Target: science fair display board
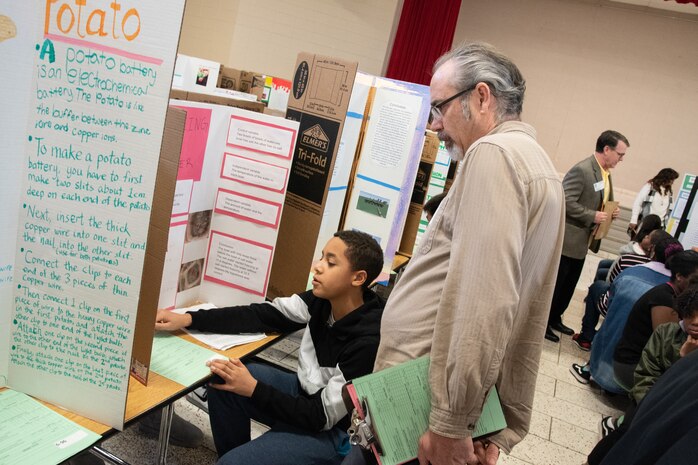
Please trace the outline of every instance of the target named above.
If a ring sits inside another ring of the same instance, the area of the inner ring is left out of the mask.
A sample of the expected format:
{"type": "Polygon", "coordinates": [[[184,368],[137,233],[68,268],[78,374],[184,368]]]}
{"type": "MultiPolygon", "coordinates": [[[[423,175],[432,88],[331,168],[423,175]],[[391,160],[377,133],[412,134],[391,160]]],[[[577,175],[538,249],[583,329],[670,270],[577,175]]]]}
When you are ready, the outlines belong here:
{"type": "Polygon", "coordinates": [[[676,199],[673,206],[667,227],[667,231],[678,239],[686,249],[698,246],[698,220],[695,220],[696,200],[698,193],[698,185],[696,182],[697,175],[688,173],[683,176],[680,187],[676,195],[676,199]]]}
{"type": "Polygon", "coordinates": [[[429,110],[429,90],[426,86],[376,77],[373,83],[375,90],[368,112],[368,120],[360,148],[358,164],[355,172],[343,225],[343,229],[356,229],[370,234],[377,240],[384,252],[384,280],[390,271],[393,260],[401,239],[420,160],[429,110]]]}
{"type": "Polygon", "coordinates": [[[92,0],[80,1],[54,0],[48,1],[5,2],[0,8],[0,61],[3,140],[2,153],[3,224],[0,263],[0,347],[0,380],[2,384],[114,427],[122,429],[136,321],[166,110],[183,10],[184,0],[141,2],[133,0],[92,0]]]}
{"type": "Polygon", "coordinates": [[[172,105],[188,112],[171,221],[168,248],[160,295],[159,308],[173,308],[193,305],[198,302],[208,302],[220,306],[240,305],[264,301],[268,284],[298,131],[299,123],[281,118],[220,105],[172,100],[172,105]]]}

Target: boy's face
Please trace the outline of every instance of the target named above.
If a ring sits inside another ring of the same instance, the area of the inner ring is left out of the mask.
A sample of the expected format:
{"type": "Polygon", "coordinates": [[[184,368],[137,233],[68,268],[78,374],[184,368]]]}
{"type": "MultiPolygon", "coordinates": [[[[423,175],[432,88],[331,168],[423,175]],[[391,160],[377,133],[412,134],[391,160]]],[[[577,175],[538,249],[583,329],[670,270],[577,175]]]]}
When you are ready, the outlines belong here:
{"type": "Polygon", "coordinates": [[[685,332],[690,335],[694,338],[698,338],[698,313],[689,316],[683,320],[684,328],[685,332]]]}
{"type": "Polygon", "coordinates": [[[345,254],[347,247],[343,241],[337,237],[334,237],[328,241],[323,250],[321,259],[314,266],[314,274],[312,282],[313,292],[315,296],[329,300],[343,295],[361,285],[360,275],[362,271],[353,271],[350,263],[345,254]]]}

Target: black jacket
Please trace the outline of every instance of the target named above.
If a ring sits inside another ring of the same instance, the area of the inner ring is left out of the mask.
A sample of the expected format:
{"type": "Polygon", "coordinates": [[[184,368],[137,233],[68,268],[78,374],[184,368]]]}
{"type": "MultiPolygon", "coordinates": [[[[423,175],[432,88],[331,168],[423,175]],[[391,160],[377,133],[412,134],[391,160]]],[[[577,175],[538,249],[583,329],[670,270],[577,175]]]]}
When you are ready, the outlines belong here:
{"type": "Polygon", "coordinates": [[[385,302],[370,290],[364,293],[364,304],[333,324],[329,324],[331,306],[329,301],[314,296],[312,290],[286,298],[277,298],[273,302],[192,312],[192,324],[189,328],[204,331],[221,333],[272,332],[290,332],[306,327],[299,351],[298,362],[298,378],[303,394],[294,397],[279,391],[272,386],[258,382],[251,399],[262,410],[280,421],[314,432],[329,429],[336,425],[346,429],[348,425],[348,413],[342,400],[341,389],[347,381],[372,372],[380,337],[380,321],[385,302]]]}

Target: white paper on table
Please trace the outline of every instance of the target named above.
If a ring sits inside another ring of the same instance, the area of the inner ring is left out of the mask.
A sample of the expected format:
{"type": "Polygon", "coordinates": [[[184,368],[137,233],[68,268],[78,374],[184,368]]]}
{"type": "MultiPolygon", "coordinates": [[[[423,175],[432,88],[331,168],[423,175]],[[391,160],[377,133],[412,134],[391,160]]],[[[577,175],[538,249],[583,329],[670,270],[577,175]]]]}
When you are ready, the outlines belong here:
{"type": "MultiPolygon", "coordinates": [[[[184,329],[186,332],[196,339],[213,348],[219,350],[225,350],[232,347],[258,341],[265,338],[267,334],[261,333],[231,334],[226,334],[208,333],[195,330],[184,329]]],[[[206,310],[216,308],[216,306],[210,303],[195,305],[190,307],[174,309],[172,311],[179,314],[183,314],[190,311],[206,310]]]]}

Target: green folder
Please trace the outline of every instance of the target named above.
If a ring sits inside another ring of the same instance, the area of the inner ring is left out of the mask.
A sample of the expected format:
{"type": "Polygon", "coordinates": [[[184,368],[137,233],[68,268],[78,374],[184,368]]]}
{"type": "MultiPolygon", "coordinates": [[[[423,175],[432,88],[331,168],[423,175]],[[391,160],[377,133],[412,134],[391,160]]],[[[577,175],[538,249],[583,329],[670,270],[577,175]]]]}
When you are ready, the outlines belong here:
{"type": "MultiPolygon", "coordinates": [[[[430,401],[429,372],[429,357],[425,356],[384,370],[352,380],[358,402],[366,402],[375,434],[382,449],[382,454],[379,458],[382,465],[396,465],[415,458],[418,450],[418,441],[422,434],[427,431],[431,405],[430,401]]],[[[506,423],[497,392],[494,386],[487,397],[479,420],[473,433],[473,437],[480,437],[506,428],[506,423]]]]}

